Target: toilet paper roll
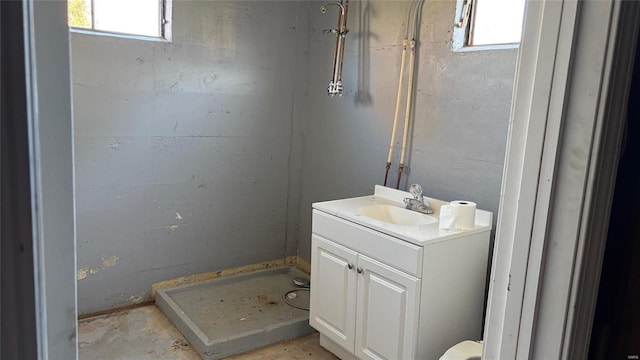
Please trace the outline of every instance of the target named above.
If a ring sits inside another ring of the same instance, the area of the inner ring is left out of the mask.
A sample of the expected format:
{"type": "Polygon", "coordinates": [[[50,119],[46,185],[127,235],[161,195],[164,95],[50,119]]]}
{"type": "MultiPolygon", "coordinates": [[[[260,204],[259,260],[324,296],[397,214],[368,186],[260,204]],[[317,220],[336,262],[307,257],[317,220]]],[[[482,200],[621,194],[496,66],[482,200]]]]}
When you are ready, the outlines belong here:
{"type": "Polygon", "coordinates": [[[440,209],[440,215],[439,228],[453,230],[453,229],[464,230],[472,229],[475,225],[475,220],[476,204],[473,202],[460,200],[458,201],[453,201],[448,205],[442,205],[440,209]]]}

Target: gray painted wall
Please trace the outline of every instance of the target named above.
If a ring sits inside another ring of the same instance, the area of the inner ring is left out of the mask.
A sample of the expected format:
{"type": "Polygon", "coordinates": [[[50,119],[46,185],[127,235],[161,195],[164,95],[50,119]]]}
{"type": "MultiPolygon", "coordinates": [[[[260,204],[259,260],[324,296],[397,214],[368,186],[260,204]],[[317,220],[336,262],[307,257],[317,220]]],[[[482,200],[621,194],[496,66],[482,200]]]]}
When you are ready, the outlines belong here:
{"type": "MultiPolygon", "coordinates": [[[[346,95],[341,98],[328,98],[324,92],[331,73],[332,42],[329,36],[321,34],[320,30],[334,26],[334,18],[313,10],[309,22],[308,94],[303,103],[307,116],[302,118],[301,143],[303,169],[301,184],[299,254],[306,259],[310,259],[311,202],[371,194],[376,183],[382,185],[395,104],[408,1],[372,1],[351,2],[347,48],[344,66],[346,95]]],[[[421,26],[416,82],[415,117],[411,140],[412,150],[408,156],[409,173],[403,176],[401,189],[412,183],[420,183],[426,195],[446,200],[466,199],[477,202],[479,207],[497,213],[517,50],[454,52],[450,49],[456,3],[452,1],[425,1],[421,26]]],[[[395,152],[389,183],[395,185],[400,153],[399,147],[395,152]]],[[[397,133],[402,135],[402,123],[397,133]]]]}
{"type": "MultiPolygon", "coordinates": [[[[375,184],[382,184],[393,115],[404,27],[408,1],[351,1],[344,72],[346,93],[343,98],[327,98],[326,87],[330,77],[334,38],[320,31],[335,26],[335,9],[325,16],[319,12],[320,1],[196,1],[174,0],[172,43],[72,34],[72,61],[75,119],[78,253],[78,312],[87,313],[147,300],[152,282],[277,258],[297,253],[309,260],[311,202],[370,194],[375,184]]],[[[456,1],[426,1],[421,28],[412,148],[408,162],[410,169],[402,184],[421,182],[426,194],[447,200],[464,199],[476,201],[481,208],[497,211],[516,54],[516,50],[452,53],[451,36],[456,1]]],[[[399,155],[397,150],[390,180],[394,184],[399,155]]]]}
{"type": "MultiPolygon", "coordinates": [[[[173,42],[156,42],[72,33],[72,63],[77,194],[78,304],[80,313],[88,313],[148,300],[151,283],[156,281],[284,257],[286,247],[286,220],[294,87],[298,63],[304,59],[297,43],[306,41],[306,32],[299,32],[297,1],[178,1],[173,3],[173,42]]],[[[295,253],[295,241],[290,242],[288,253],[295,253]]]]}

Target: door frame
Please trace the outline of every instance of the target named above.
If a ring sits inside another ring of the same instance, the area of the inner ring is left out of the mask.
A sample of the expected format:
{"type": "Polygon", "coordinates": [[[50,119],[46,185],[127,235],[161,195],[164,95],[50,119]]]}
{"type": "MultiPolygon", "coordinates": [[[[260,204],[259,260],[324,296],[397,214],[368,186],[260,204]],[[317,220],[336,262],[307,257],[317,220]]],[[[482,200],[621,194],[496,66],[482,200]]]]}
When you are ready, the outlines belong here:
{"type": "Polygon", "coordinates": [[[519,55],[507,146],[485,328],[484,359],[529,358],[566,359],[587,357],[617,167],[617,161],[626,118],[626,108],[640,20],[640,7],[636,1],[605,0],[595,1],[557,0],[527,1],[523,34],[519,55]]]}
{"type": "MultiPolygon", "coordinates": [[[[3,170],[20,171],[19,183],[28,185],[19,188],[26,200],[13,206],[26,209],[23,213],[2,213],[2,222],[14,221],[23,224],[22,231],[2,241],[11,242],[31,259],[17,260],[13,252],[1,252],[2,271],[12,272],[23,271],[21,264],[29,263],[32,276],[30,280],[12,284],[22,294],[12,308],[3,311],[13,311],[19,333],[2,332],[2,340],[19,339],[16,343],[22,350],[9,356],[44,359],[75,359],[77,355],[77,322],[76,301],[74,183],[73,168],[73,141],[71,111],[69,43],[66,1],[47,1],[23,0],[6,3],[22,8],[14,25],[23,29],[22,43],[22,52],[1,55],[20,57],[24,64],[24,76],[2,79],[2,88],[22,92],[23,105],[19,114],[3,117],[2,121],[21,125],[21,131],[14,135],[26,137],[25,157],[18,158],[17,154],[9,154],[7,163],[3,163],[3,170]],[[33,344],[20,343],[22,334],[36,338],[33,344]],[[24,303],[34,306],[20,306],[20,300],[24,303]]],[[[13,294],[3,291],[8,284],[3,281],[1,301],[4,307],[13,294]]],[[[3,26],[3,36],[17,33],[3,26]]],[[[3,183],[3,190],[18,192],[18,189],[9,189],[3,183]]],[[[13,205],[3,203],[3,207],[13,205]]]]}

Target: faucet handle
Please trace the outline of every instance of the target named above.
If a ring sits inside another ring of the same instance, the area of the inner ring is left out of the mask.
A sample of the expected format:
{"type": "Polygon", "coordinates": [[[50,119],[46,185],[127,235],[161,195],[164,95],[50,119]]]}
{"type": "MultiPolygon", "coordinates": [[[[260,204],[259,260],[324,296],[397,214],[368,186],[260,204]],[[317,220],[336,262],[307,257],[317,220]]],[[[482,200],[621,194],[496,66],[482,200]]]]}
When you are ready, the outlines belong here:
{"type": "Polygon", "coordinates": [[[417,199],[421,198],[422,196],[422,189],[421,185],[417,184],[412,184],[409,191],[414,198],[417,199]]]}

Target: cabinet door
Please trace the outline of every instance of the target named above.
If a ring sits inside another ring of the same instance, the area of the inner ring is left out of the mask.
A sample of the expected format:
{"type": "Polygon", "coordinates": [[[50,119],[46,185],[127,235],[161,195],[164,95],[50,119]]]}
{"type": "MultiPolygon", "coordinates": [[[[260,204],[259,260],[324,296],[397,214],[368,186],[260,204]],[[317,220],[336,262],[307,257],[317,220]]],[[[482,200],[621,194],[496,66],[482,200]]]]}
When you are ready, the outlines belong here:
{"type": "Polygon", "coordinates": [[[419,296],[420,280],[414,277],[365,256],[359,254],[357,270],[359,274],[358,281],[357,318],[355,354],[359,359],[385,359],[394,360],[415,358],[416,353],[419,306],[419,296]]]}
{"type": "Polygon", "coordinates": [[[357,253],[351,250],[316,235],[312,235],[312,242],[310,320],[310,325],[336,343],[352,353],[354,349],[355,331],[355,314],[357,283],[355,265],[357,261],[357,253]]]}

